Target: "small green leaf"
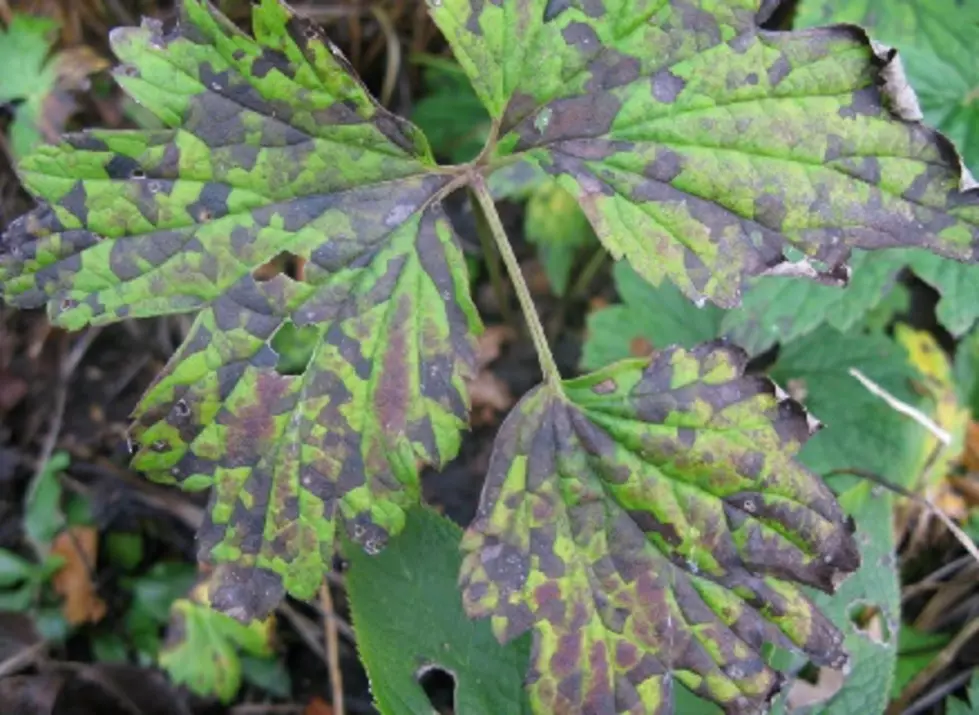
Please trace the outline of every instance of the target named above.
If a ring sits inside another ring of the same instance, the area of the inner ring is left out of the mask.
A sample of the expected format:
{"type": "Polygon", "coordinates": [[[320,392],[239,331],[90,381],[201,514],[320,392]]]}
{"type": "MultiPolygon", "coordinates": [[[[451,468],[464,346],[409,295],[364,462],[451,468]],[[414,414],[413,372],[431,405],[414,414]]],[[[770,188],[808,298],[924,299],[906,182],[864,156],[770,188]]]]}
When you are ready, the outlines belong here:
{"type": "Polygon", "coordinates": [[[898,637],[898,659],[890,696],[892,700],[898,697],[908,683],[920,672],[932,662],[941,650],[951,639],[950,634],[940,633],[926,633],[918,631],[909,625],[902,623],[898,637]]]}
{"type": "Polygon", "coordinates": [[[30,609],[35,599],[36,592],[32,584],[25,584],[17,588],[10,590],[0,590],[0,611],[19,612],[24,612],[30,609]]]}
{"type": "Polygon", "coordinates": [[[0,549],[0,588],[9,588],[29,579],[32,575],[36,567],[31,562],[16,554],[5,549],[0,549]]]}
{"type": "Polygon", "coordinates": [[[528,660],[526,639],[502,646],[496,642],[487,623],[470,621],[463,611],[456,582],[461,560],[458,550],[461,529],[424,507],[411,510],[404,530],[381,554],[371,557],[356,549],[345,550],[351,562],[347,583],[360,654],[371,680],[371,690],[377,707],[386,715],[430,715],[433,707],[417,679],[429,668],[441,668],[455,679],[455,712],[517,715],[530,712],[521,680],[528,660]]]}
{"type": "Polygon", "coordinates": [[[970,329],[979,317],[979,267],[947,260],[924,251],[907,251],[909,266],[915,274],[938,291],[941,297],[937,306],[937,319],[953,335],[960,336],[970,329]]]}
{"type": "Polygon", "coordinates": [[[29,486],[25,500],[24,530],[29,540],[39,553],[46,553],[53,539],[67,524],[61,506],[62,487],[57,476],[70,465],[70,456],[64,451],[55,452],[29,486]]]}
{"type": "Polygon", "coordinates": [[[291,677],[283,658],[278,657],[264,658],[252,656],[241,656],[241,660],[243,680],[247,683],[263,690],[273,696],[287,699],[291,694],[291,677]]]}
{"type": "Polygon", "coordinates": [[[960,342],[956,349],[953,370],[958,394],[961,402],[970,408],[973,418],[979,417],[979,328],[973,328],[960,342]]]}
{"type": "Polygon", "coordinates": [[[189,563],[161,561],[156,563],[144,574],[123,580],[124,585],[132,591],[134,605],[138,605],[143,610],[161,624],[167,622],[172,603],[190,591],[195,581],[195,569],[189,563]]]}
{"type": "Polygon", "coordinates": [[[538,188],[553,180],[537,164],[525,161],[519,161],[507,164],[491,173],[487,182],[488,186],[493,197],[498,200],[504,199],[521,200],[529,199],[538,188]]]}
{"type": "Polygon", "coordinates": [[[552,289],[556,295],[563,296],[567,289],[572,270],[580,249],[590,245],[597,245],[590,224],[574,198],[555,181],[550,180],[541,184],[531,195],[526,205],[524,228],[526,239],[535,245],[552,289]]]}
{"type": "Polygon", "coordinates": [[[572,3],[558,0],[428,0],[430,11],[499,128],[495,156],[535,161],[576,197],[612,256],[625,256],[641,275],[657,285],[668,277],[688,296],[734,306],[746,276],[768,273],[838,274],[850,249],[914,245],[972,261],[979,241],[979,191],[963,191],[961,165],[945,139],[922,125],[897,118],[889,109],[904,88],[884,81],[891,58],[879,56],[860,29],[841,26],[803,32],[765,32],[757,26],[761,0],[572,3]],[[812,259],[787,265],[793,250],[812,259]]]}
{"type": "Polygon", "coordinates": [[[109,561],[114,565],[126,571],[130,571],[140,564],[143,558],[143,541],[142,534],[134,532],[111,531],[104,540],[105,547],[109,561]]]}
{"type": "Polygon", "coordinates": [[[127,663],[129,659],[128,649],[125,641],[120,635],[113,633],[100,633],[93,636],[90,641],[94,657],[97,662],[127,663]]]}
{"type": "Polygon", "coordinates": [[[971,680],[967,691],[968,699],[968,703],[953,697],[946,700],[946,715],[979,715],[979,676],[974,675],[971,680]]]}
{"type": "Polygon", "coordinates": [[[239,651],[253,655],[266,657],[272,654],[271,641],[275,620],[270,618],[245,624],[210,607],[207,591],[211,587],[208,582],[202,582],[187,599],[180,599],[173,603],[166,641],[159,655],[159,663],[168,673],[175,683],[186,685],[191,691],[203,696],[214,696],[226,704],[232,700],[240,687],[242,678],[242,667],[239,651]]]}
{"type": "Polygon", "coordinates": [[[43,119],[43,105],[46,98],[55,88],[56,74],[48,61],[58,26],[57,22],[48,18],[16,13],[6,31],[0,26],[0,65],[3,69],[0,79],[0,106],[9,102],[19,102],[14,111],[14,121],[9,130],[14,156],[24,156],[42,140],[38,125],[43,119]]]}
{"type": "Polygon", "coordinates": [[[658,287],[653,286],[643,279],[625,262],[618,262],[613,269],[616,290],[624,303],[593,312],[587,317],[587,339],[584,345],[581,362],[584,369],[592,370],[604,367],[618,360],[648,355],[652,350],[674,345],[690,348],[719,336],[724,311],[710,304],[699,309],[668,280],[658,287]]]}
{"type": "Polygon", "coordinates": [[[800,583],[829,592],[860,562],[849,524],[828,487],[793,458],[811,433],[805,412],[764,378],[744,376],[745,354],[717,341],[690,350],[671,347],[646,360],[623,361],[591,375],[563,383],[563,395],[546,384],[527,395],[506,420],[497,438],[479,510],[462,543],[465,554],[461,576],[466,607],[473,617],[491,616],[495,635],[505,641],[533,628],[535,640],[528,682],[538,712],[673,713],[671,686],[673,679],[732,713],[751,712],[767,704],[782,682],[761,656],[764,642],[801,649],[819,664],[840,668],[847,660],[840,633],[803,593],[800,583]]]}

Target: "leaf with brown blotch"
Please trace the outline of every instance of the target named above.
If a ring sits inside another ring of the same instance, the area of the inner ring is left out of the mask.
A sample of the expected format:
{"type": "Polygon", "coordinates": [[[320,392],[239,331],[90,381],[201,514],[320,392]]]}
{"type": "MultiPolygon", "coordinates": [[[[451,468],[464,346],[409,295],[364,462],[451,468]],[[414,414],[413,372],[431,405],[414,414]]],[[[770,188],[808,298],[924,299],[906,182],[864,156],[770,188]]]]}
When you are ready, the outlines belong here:
{"type": "Polygon", "coordinates": [[[806,597],[802,585],[830,592],[860,563],[852,525],[822,480],[793,459],[815,426],[800,407],[762,377],[744,376],[745,354],[717,341],[689,350],[674,348],[657,353],[651,360],[627,360],[555,388],[545,384],[525,397],[500,429],[477,517],[463,539],[464,560],[461,576],[467,610],[472,616],[490,616],[497,636],[504,641],[533,628],[535,639],[528,680],[535,711],[554,713],[672,713],[672,682],[676,681],[731,713],[753,713],[771,700],[783,681],[760,655],[765,641],[802,650],[816,663],[839,668],[847,661],[840,632],[806,597]]]}

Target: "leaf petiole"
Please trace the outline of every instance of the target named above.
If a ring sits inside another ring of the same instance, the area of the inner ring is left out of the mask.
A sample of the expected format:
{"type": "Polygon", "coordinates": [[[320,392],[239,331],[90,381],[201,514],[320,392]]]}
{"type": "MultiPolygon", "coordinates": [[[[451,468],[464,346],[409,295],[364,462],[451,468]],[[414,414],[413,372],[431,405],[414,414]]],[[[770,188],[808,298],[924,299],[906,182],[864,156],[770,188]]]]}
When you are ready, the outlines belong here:
{"type": "Polygon", "coordinates": [[[559,393],[563,393],[561,386],[561,377],[547,340],[546,335],[528,288],[503,226],[492,197],[482,175],[476,173],[471,182],[471,188],[482,210],[491,233],[510,276],[536,350],[545,382],[559,393]]]}

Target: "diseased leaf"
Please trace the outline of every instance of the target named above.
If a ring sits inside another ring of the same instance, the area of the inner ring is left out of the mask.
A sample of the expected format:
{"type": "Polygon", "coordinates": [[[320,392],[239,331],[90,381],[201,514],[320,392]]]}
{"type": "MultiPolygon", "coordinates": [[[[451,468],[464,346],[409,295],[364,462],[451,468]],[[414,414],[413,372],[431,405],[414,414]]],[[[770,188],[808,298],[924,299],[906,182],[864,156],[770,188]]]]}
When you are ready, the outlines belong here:
{"type": "Polygon", "coordinates": [[[468,619],[463,611],[456,582],[461,561],[458,548],[462,532],[455,524],[424,507],[409,511],[405,530],[378,556],[370,556],[358,549],[349,549],[350,569],[345,577],[357,636],[357,646],[371,680],[371,692],[378,708],[386,715],[431,715],[432,704],[418,680],[429,669],[440,669],[449,673],[454,681],[454,711],[479,715],[519,715],[530,712],[521,678],[527,666],[528,638],[502,646],[494,640],[488,623],[468,619]]]}
{"type": "Polygon", "coordinates": [[[895,47],[900,51],[908,77],[918,97],[926,122],[944,132],[956,145],[969,166],[979,169],[979,104],[975,90],[979,82],[979,67],[974,60],[974,49],[979,37],[979,4],[957,0],[850,0],[843,2],[832,0],[801,0],[794,24],[801,27],[847,22],[863,25],[875,39],[895,47]]]}
{"type": "Polygon", "coordinates": [[[759,651],[765,641],[804,650],[814,661],[839,668],[846,660],[840,632],[811,604],[800,583],[832,593],[840,579],[860,562],[851,527],[826,485],[793,459],[812,429],[802,408],[780,395],[766,378],[744,376],[745,353],[718,342],[692,349],[669,348],[648,360],[627,360],[588,376],[563,383],[563,395],[547,384],[527,394],[499,431],[478,514],[463,539],[464,559],[461,576],[466,607],[472,616],[491,616],[495,635],[504,641],[533,628],[535,636],[528,682],[536,710],[551,713],[672,713],[671,683],[676,681],[734,713],[756,712],[780,688],[780,676],[766,665],[759,651]]]}
{"type": "Polygon", "coordinates": [[[850,26],[781,34],[758,29],[759,0],[626,2],[551,0],[429,0],[431,12],[500,129],[496,156],[516,154],[537,163],[577,197],[602,241],[615,257],[625,256],[641,275],[657,284],[668,276],[689,297],[736,305],[745,276],[768,272],[839,276],[850,247],[871,248],[916,244],[961,259],[973,259],[979,234],[979,191],[960,191],[961,166],[948,142],[929,128],[894,117],[887,107],[898,79],[887,57],[877,57],[864,33],[850,26]],[[817,262],[787,267],[785,256],[794,248],[817,262]]]}
{"type": "Polygon", "coordinates": [[[0,250],[0,282],[9,302],[24,308],[48,303],[52,319],[66,327],[201,309],[188,337],[136,410],[134,467],[192,490],[213,486],[210,512],[200,534],[202,558],[239,564],[215,603],[247,618],[273,606],[283,586],[298,597],[311,597],[331,563],[337,517],[341,514],[355,539],[373,551],[404,524],[403,508],[418,498],[418,471],[423,464],[442,464],[456,453],[469,406],[464,384],[474,359],[471,333],[479,328],[460,247],[439,205],[453,178],[437,169],[418,129],[380,108],[315,24],[294,16],[278,0],[263,0],[254,11],[252,40],[202,0],[184,0],[178,25],[167,32],[155,21],[113,31],[113,49],[127,64],[116,75],[123,89],[166,122],[166,131],[89,132],[68,136],[60,146],[41,149],[20,166],[26,187],[50,201],[11,225],[0,250]],[[316,330],[315,348],[302,374],[279,374],[269,340],[289,325],[316,330]],[[252,273],[284,251],[306,260],[300,280],[252,273]]]}
{"type": "Polygon", "coordinates": [[[616,289],[623,303],[590,313],[587,319],[587,338],[583,347],[581,362],[583,369],[596,370],[623,358],[648,356],[653,350],[673,345],[689,348],[718,337],[724,311],[710,304],[699,309],[668,280],[658,287],[650,285],[625,262],[619,262],[612,268],[616,289]]]}

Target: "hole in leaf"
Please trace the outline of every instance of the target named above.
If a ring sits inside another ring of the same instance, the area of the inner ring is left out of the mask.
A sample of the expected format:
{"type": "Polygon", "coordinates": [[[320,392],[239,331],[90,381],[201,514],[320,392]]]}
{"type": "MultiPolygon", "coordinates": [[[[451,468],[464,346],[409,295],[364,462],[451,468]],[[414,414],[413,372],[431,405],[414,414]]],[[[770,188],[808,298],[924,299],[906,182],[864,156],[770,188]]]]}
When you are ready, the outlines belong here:
{"type": "Polygon", "coordinates": [[[855,601],[848,606],[847,616],[859,633],[873,642],[882,645],[890,643],[892,636],[890,625],[878,605],[862,601],[855,601]]]}
{"type": "Polygon", "coordinates": [[[437,665],[425,665],[416,674],[416,679],[427,695],[434,710],[441,715],[451,715],[456,712],[454,702],[455,698],[456,682],[453,674],[437,665]]]}
{"type": "Polygon", "coordinates": [[[839,692],[845,681],[844,672],[826,667],[818,667],[809,662],[799,672],[795,679],[788,688],[786,703],[788,711],[795,712],[828,701],[839,692]]]}
{"type": "Polygon", "coordinates": [[[314,326],[299,327],[290,321],[286,321],[276,332],[272,337],[271,346],[278,356],[276,371],[282,375],[300,375],[306,371],[317,343],[320,338],[319,330],[314,326]]]}
{"type": "Polygon", "coordinates": [[[304,280],[304,271],[306,259],[290,252],[284,250],[266,263],[254,270],[252,274],[256,281],[263,282],[271,280],[279,274],[284,274],[293,279],[299,281],[304,280]]]}

